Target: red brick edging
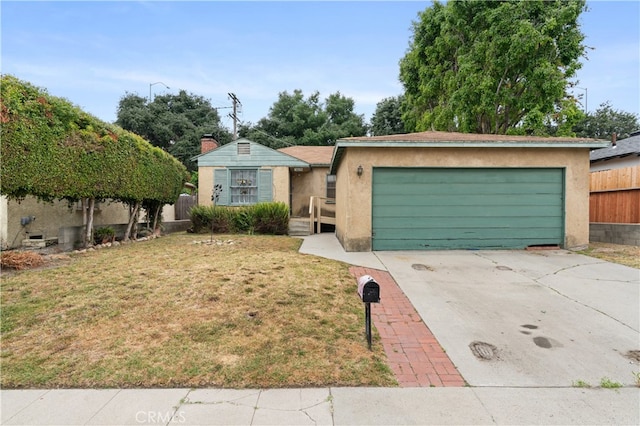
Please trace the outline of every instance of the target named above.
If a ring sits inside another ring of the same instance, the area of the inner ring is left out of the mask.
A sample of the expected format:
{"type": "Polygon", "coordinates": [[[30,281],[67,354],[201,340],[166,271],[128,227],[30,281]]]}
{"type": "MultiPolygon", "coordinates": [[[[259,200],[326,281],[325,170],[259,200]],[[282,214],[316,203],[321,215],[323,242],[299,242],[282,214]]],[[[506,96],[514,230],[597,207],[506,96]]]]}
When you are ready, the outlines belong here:
{"type": "Polygon", "coordinates": [[[391,368],[395,375],[401,387],[459,387],[465,385],[465,381],[406,296],[388,272],[364,267],[352,266],[349,272],[357,278],[363,275],[370,275],[380,284],[380,296],[381,300],[379,304],[371,303],[371,313],[372,323],[377,329],[391,368]]]}

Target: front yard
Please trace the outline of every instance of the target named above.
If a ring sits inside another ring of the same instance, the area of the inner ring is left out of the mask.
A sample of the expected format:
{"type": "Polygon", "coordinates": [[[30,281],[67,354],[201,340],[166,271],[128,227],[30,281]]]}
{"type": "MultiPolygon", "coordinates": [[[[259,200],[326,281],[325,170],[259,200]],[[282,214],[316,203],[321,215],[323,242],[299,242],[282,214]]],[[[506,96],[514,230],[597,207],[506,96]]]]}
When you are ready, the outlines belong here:
{"type": "Polygon", "coordinates": [[[212,244],[209,235],[175,234],[163,238],[75,255],[52,266],[3,275],[1,287],[1,388],[114,387],[208,387],[259,388],[333,386],[392,386],[397,385],[376,334],[372,353],[368,350],[364,333],[363,305],[356,292],[355,278],[350,275],[347,264],[298,253],[300,239],[285,237],[230,235],[215,235],[212,244]]]}

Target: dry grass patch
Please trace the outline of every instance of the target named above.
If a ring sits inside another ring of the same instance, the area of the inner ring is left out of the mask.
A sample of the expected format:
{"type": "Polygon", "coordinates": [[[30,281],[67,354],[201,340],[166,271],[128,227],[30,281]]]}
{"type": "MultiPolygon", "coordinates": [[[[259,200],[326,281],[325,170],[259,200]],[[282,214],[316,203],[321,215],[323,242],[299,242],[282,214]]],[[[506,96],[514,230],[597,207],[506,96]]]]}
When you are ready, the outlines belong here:
{"type": "Polygon", "coordinates": [[[591,242],[586,250],[579,251],[579,253],[604,260],[610,262],[616,263],[640,269],[640,246],[623,245],[607,243],[591,242]]]}
{"type": "Polygon", "coordinates": [[[17,270],[22,270],[43,265],[45,262],[41,254],[25,251],[5,251],[0,254],[0,267],[17,270]]]}
{"type": "Polygon", "coordinates": [[[387,386],[396,384],[378,340],[372,352],[368,351],[364,334],[363,307],[357,295],[355,281],[343,263],[298,253],[300,240],[287,237],[253,236],[216,236],[217,243],[210,244],[206,235],[175,234],[164,238],[74,256],[68,264],[53,269],[20,272],[2,280],[2,317],[1,384],[3,388],[44,387],[235,387],[358,386],[387,386]]]}

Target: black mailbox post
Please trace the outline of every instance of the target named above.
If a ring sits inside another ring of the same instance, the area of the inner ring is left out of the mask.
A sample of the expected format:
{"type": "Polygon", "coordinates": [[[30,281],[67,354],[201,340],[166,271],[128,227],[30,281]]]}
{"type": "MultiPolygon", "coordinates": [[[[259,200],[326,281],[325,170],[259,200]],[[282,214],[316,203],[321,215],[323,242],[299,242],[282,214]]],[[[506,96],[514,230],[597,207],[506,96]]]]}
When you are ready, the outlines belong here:
{"type": "Polygon", "coordinates": [[[369,350],[371,350],[372,346],[371,325],[371,310],[370,303],[379,303],[380,299],[380,288],[378,283],[370,275],[363,275],[358,280],[358,293],[365,305],[365,328],[369,350]]]}

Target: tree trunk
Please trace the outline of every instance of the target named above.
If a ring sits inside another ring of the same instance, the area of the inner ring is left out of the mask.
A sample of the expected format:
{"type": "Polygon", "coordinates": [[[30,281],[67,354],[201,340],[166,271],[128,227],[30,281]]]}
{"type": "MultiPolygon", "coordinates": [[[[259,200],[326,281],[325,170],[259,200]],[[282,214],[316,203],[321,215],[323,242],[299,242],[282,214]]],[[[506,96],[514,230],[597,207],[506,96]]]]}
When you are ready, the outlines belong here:
{"type": "Polygon", "coordinates": [[[137,238],[138,228],[139,217],[141,209],[141,204],[137,203],[133,224],[132,230],[131,231],[131,235],[134,240],[138,239],[137,238]]]}
{"type": "Polygon", "coordinates": [[[125,242],[130,240],[130,236],[132,232],[133,226],[137,219],[137,218],[141,203],[138,201],[134,204],[136,205],[131,206],[129,221],[127,227],[124,237],[125,242]]]}
{"type": "Polygon", "coordinates": [[[83,199],[82,205],[83,207],[83,214],[86,218],[86,226],[84,240],[84,247],[86,248],[93,245],[93,223],[95,202],[95,198],[90,198],[86,199],[83,199]]]}
{"type": "Polygon", "coordinates": [[[162,206],[159,202],[156,208],[154,217],[153,222],[152,233],[155,234],[156,232],[156,228],[158,225],[158,220],[160,213],[160,211],[162,206]]]}
{"type": "Polygon", "coordinates": [[[82,223],[84,227],[83,229],[82,240],[82,247],[86,248],[88,243],[87,233],[88,231],[87,224],[88,220],[87,215],[87,199],[85,198],[80,199],[82,214],[82,223]]]}

